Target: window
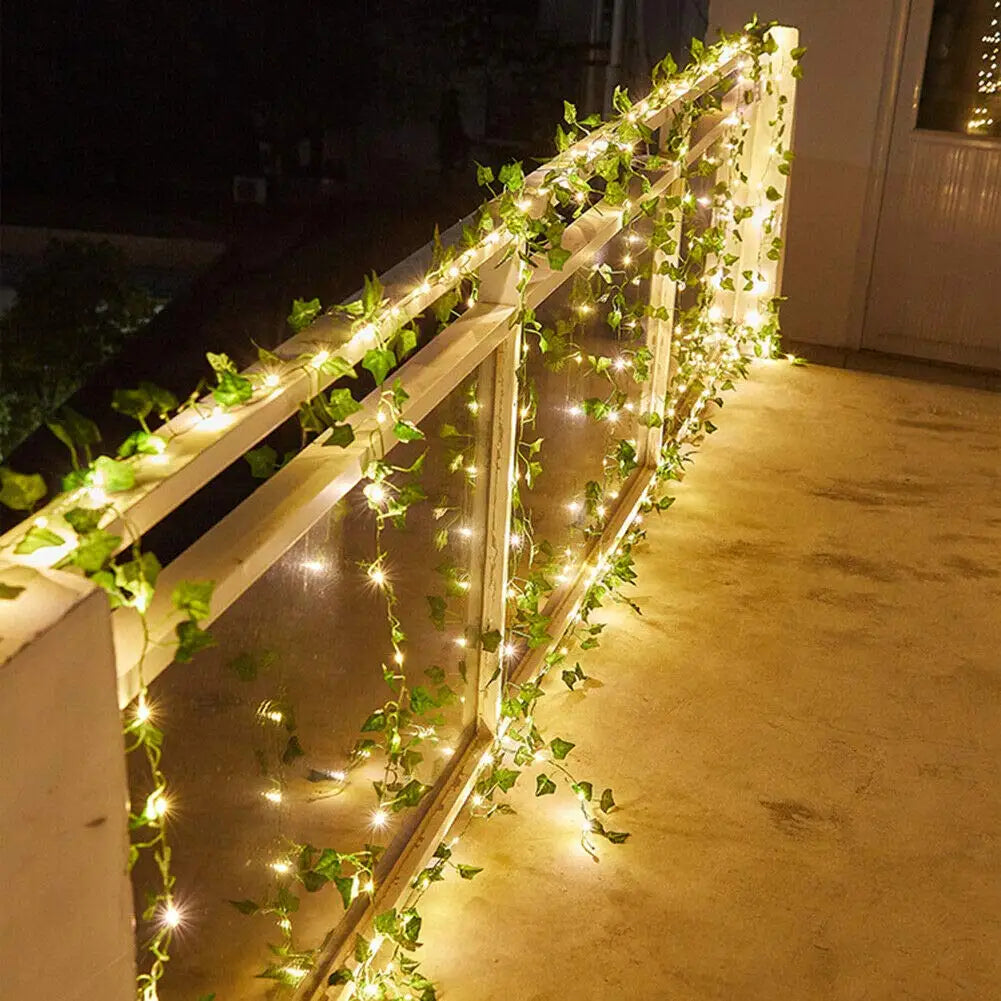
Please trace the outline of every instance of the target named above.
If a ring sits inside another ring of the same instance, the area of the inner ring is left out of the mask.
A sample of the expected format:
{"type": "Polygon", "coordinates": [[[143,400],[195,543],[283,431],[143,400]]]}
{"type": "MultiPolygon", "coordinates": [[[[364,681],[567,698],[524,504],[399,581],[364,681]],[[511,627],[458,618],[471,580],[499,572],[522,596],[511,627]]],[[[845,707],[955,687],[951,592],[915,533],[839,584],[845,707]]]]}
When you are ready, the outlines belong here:
{"type": "Polygon", "coordinates": [[[962,133],[972,136],[1001,137],[1001,0],[936,0],[925,63],[917,123],[917,128],[962,133]]]}

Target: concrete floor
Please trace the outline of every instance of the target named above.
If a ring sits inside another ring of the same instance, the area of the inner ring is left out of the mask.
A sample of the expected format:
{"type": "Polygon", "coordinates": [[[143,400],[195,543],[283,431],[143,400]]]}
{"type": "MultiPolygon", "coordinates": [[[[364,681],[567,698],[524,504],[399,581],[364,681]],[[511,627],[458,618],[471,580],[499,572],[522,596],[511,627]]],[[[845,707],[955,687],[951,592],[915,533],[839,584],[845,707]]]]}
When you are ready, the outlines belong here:
{"type": "Polygon", "coordinates": [[[770,363],[732,395],[670,512],[649,524],[649,543],[639,557],[641,619],[626,609],[610,611],[603,645],[580,659],[601,685],[575,695],[553,688],[544,714],[547,731],[578,743],[570,757],[581,776],[614,787],[621,810],[613,826],[633,832],[625,846],[605,846],[596,865],[576,845],[577,812],[561,795],[536,800],[526,776],[512,800],[519,814],[474,826],[457,849],[459,860],[486,867],[474,882],[442,883],[426,899],[423,964],[443,986],[442,1001],[582,1001],[843,999],[847,1001],[998,999],[1001,990],[1001,394],[870,374],[770,363]]]}

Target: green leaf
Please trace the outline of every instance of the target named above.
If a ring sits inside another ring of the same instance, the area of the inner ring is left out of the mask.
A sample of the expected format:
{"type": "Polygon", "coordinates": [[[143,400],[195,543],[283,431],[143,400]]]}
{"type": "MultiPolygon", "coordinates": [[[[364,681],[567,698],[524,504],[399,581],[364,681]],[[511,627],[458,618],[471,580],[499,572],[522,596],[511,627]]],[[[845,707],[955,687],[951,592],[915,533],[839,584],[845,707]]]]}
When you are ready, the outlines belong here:
{"type": "Polygon", "coordinates": [[[159,436],[143,430],[139,429],[128,436],[119,446],[116,454],[119,459],[124,459],[136,454],[154,455],[163,453],[167,442],[159,436]]]}
{"type": "Polygon", "coordinates": [[[79,538],[77,547],[68,554],[63,563],[77,566],[86,573],[95,573],[103,569],[123,541],[121,537],[99,529],[87,533],[79,538]]]}
{"type": "Polygon", "coordinates": [[[628,832],[606,831],[604,836],[608,839],[608,841],[614,844],[620,844],[625,842],[630,836],[628,832]]]}
{"type": "Polygon", "coordinates": [[[47,491],[43,477],[38,474],[22,474],[6,467],[0,467],[0,503],[13,510],[22,511],[30,511],[40,499],[44,497],[47,491]]]}
{"type": "Polygon", "coordinates": [[[349,424],[345,423],[335,425],[330,428],[328,435],[324,438],[323,445],[327,447],[335,447],[333,446],[345,447],[349,446],[355,439],[354,428],[349,424]]]}
{"type": "Polygon", "coordinates": [[[132,489],[135,484],[135,470],[130,464],[104,456],[99,456],[94,463],[94,468],[97,475],[97,481],[107,493],[123,492],[132,489]]]}
{"type": "Polygon", "coordinates": [[[248,401],[253,395],[253,386],[250,379],[231,371],[218,372],[218,384],[212,391],[213,398],[224,408],[229,408],[248,401]]]}
{"type": "Polygon", "coordinates": [[[553,270],[561,271],[567,261],[572,255],[570,251],[561,246],[550,248],[547,252],[547,257],[549,265],[553,270]]]}
{"type": "Polygon", "coordinates": [[[574,104],[564,99],[564,120],[569,124],[575,124],[577,120],[577,110],[574,104]]]}
{"type": "Polygon", "coordinates": [[[267,444],[246,452],[243,458],[249,463],[251,475],[258,479],[266,479],[274,473],[278,462],[278,455],[276,450],[267,444]]]}
{"type": "Polygon", "coordinates": [[[300,299],[293,299],[291,311],[287,319],[289,325],[296,334],[309,325],[321,311],[322,307],[319,299],[315,298],[308,301],[300,299]]]}
{"type": "Polygon", "coordinates": [[[445,616],[447,609],[447,603],[444,597],[433,595],[428,595],[427,600],[429,607],[429,614],[432,621],[438,631],[444,630],[445,626],[445,616]]]}
{"type": "Polygon", "coordinates": [[[251,899],[235,900],[230,899],[228,902],[241,913],[245,915],[251,915],[257,913],[260,909],[258,904],[251,899]]]}
{"type": "Polygon", "coordinates": [[[410,441],[421,440],[425,438],[425,434],[412,422],[400,419],[396,422],[393,429],[394,435],[402,441],[410,441]]]}
{"type": "Polygon", "coordinates": [[[326,412],[333,422],[339,422],[360,410],[360,405],[353,397],[349,389],[341,388],[331,390],[325,402],[326,412]]]}
{"type": "Polygon", "coordinates": [[[21,586],[12,585],[0,582],[0,600],[15,600],[26,588],[21,586]]]}
{"type": "Polygon", "coordinates": [[[590,802],[593,795],[593,786],[591,782],[583,781],[574,784],[572,787],[573,792],[580,799],[584,801],[590,802]]]}
{"type": "Polygon", "coordinates": [[[143,422],[153,409],[153,401],[148,394],[141,389],[116,389],[112,397],[112,408],[125,415],[143,422]]]}
{"type": "Polygon", "coordinates": [[[14,550],[15,554],[21,555],[33,553],[40,549],[62,545],[66,541],[63,537],[48,529],[32,525],[20,540],[14,550]]]}
{"type": "Polygon", "coordinates": [[[387,348],[374,348],[367,351],[362,361],[362,367],[369,371],[373,376],[377,385],[382,384],[397,361],[394,352],[387,348]]]}
{"type": "Polygon", "coordinates": [[[288,740],[285,748],[282,754],[282,759],[283,764],[288,765],[298,758],[304,756],[305,753],[297,736],[292,734],[288,740]]]}
{"type": "Polygon", "coordinates": [[[543,773],[537,776],[535,797],[556,793],[556,785],[548,776],[543,773]]]}
{"type": "Polygon", "coordinates": [[[498,179],[504,186],[507,190],[517,193],[523,189],[525,182],[521,161],[515,161],[501,167],[498,175],[498,179]]]}
{"type": "Polygon", "coordinates": [[[474,879],[476,875],[483,871],[483,867],[478,867],[462,864],[457,864],[456,869],[463,880],[470,880],[474,879]]]}
{"type": "Polygon", "coordinates": [[[611,788],[607,788],[602,791],[600,802],[600,809],[607,814],[609,812],[616,806],[611,788]]]}
{"type": "Polygon", "coordinates": [[[183,663],[188,662],[201,650],[215,645],[215,640],[208,632],[200,628],[194,621],[187,620],[178,624],[175,630],[178,641],[178,645],[175,652],[175,661],[183,663]]]}
{"type": "Polygon", "coordinates": [[[220,375],[226,372],[237,372],[236,367],[234,362],[224,353],[206,352],[206,358],[213,371],[220,375]]]}
{"type": "Polygon", "coordinates": [[[576,745],[573,743],[557,737],[549,745],[554,758],[558,760],[563,760],[576,745]]]}
{"type": "Polygon", "coordinates": [[[768,200],[773,201],[781,200],[782,194],[773,186],[769,186],[765,193],[768,200]]]}
{"type": "Polygon", "coordinates": [[[486,652],[493,653],[497,651],[500,645],[502,638],[501,632],[495,629],[481,634],[481,643],[482,647],[486,652]]]}
{"type": "Polygon", "coordinates": [[[484,186],[493,182],[494,178],[493,170],[490,166],[486,166],[476,163],[477,173],[477,182],[478,186],[484,186]]]}
{"type": "Polygon", "coordinates": [[[361,732],[380,732],[385,730],[387,722],[384,709],[378,709],[369,716],[361,726],[361,732]]]}
{"type": "Polygon", "coordinates": [[[417,345],[418,333],[417,329],[412,325],[407,325],[399,331],[396,352],[400,361],[414,351],[417,345]]]}
{"type": "Polygon", "coordinates": [[[184,581],[179,583],[172,593],[172,603],[176,609],[188,615],[192,620],[197,621],[208,617],[210,610],[210,603],[215,581],[184,581]]]}

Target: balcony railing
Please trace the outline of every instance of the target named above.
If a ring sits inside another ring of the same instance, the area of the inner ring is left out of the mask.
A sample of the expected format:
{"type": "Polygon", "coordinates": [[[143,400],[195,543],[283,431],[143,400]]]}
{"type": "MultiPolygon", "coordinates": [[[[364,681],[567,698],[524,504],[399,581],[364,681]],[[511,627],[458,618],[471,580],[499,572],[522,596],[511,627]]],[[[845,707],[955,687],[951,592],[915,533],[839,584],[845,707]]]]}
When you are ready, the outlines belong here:
{"type": "MultiPolygon", "coordinates": [[[[629,580],[629,552],[645,510],[666,506],[686,448],[710,430],[713,401],[753,356],[774,353],[795,87],[796,31],[776,28],[713,48],[611,122],[595,127],[527,177],[508,173],[495,200],[366,287],[357,308],[320,317],[245,374],[253,397],[229,409],[207,396],[157,430],[166,447],[130,461],[135,485],[116,493],[93,466],[76,489],[32,515],[34,528],[60,537],[25,553],[26,521],[3,537],[0,580],[13,596],[0,604],[7,667],[5,744],[45,728],[36,784],[14,782],[3,827],[18,826],[22,858],[6,885],[29,903],[23,924],[4,928],[3,953],[18,948],[13,995],[26,994],[51,972],[51,951],[18,947],[46,928],[93,997],[122,998],[133,976],[123,798],[126,783],[114,715],[122,709],[131,738],[154,724],[163,734],[163,785],[133,761],[128,778],[141,841],[143,820],[172,843],[173,870],[140,851],[135,886],[156,888],[138,929],[140,982],[150,999],[160,990],[142,946],[150,937],[164,950],[178,921],[190,930],[174,947],[177,990],[193,996],[215,989],[214,976],[248,997],[274,919],[285,951],[264,972],[304,997],[320,997],[328,974],[348,961],[354,933],[408,898],[455,819],[493,812],[496,769],[516,749],[511,694],[556,666],[573,674],[569,650],[598,638],[592,607],[629,580]],[[379,383],[164,569],[149,595],[110,612],[79,576],[54,568],[82,543],[66,514],[79,507],[105,510],[99,528],[119,537],[122,552],[311,402],[350,385],[363,366],[379,383]],[[176,666],[179,587],[194,580],[215,583],[199,626],[214,622],[215,646],[176,666]],[[49,810],[80,817],[100,800],[100,822],[86,833],[54,829],[49,810]],[[302,846],[333,844],[344,859],[324,874],[302,846]],[[401,764],[380,741],[408,740],[414,756],[401,764]],[[381,859],[354,859],[377,834],[388,846],[381,859]],[[76,880],[71,907],[54,917],[54,899],[76,880]],[[397,731],[384,722],[394,703],[408,718],[397,731]],[[372,365],[372,352],[389,350],[387,373],[372,365]],[[561,230],[547,246],[538,219],[561,230]],[[369,780],[382,784],[373,814],[369,780]],[[225,899],[258,916],[242,919],[225,899]]],[[[88,996],[60,986],[53,998],[88,996]]]]}

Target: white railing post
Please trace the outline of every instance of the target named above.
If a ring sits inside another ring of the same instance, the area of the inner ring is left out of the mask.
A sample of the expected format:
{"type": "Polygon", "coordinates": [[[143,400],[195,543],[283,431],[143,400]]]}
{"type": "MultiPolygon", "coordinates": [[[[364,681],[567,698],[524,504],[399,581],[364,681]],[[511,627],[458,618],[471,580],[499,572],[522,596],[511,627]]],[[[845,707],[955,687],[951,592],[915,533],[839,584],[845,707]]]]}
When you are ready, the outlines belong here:
{"type": "MultiPolygon", "coordinates": [[[[491,427],[485,465],[487,477],[484,529],[481,597],[476,624],[479,633],[497,630],[504,636],[514,478],[518,420],[518,370],[520,359],[522,332],[519,315],[515,314],[515,325],[494,354],[489,409],[491,427]]],[[[488,652],[479,643],[475,676],[478,709],[477,726],[493,734],[498,731],[503,673],[490,685],[490,680],[503,662],[503,642],[496,652],[488,652]]],[[[489,261],[481,268],[479,298],[480,303],[520,307],[519,286],[522,264],[516,252],[502,262],[489,261]]]]}
{"type": "Polygon", "coordinates": [[[755,84],[756,96],[748,111],[748,127],[741,163],[741,171],[747,178],[740,201],[755,208],[754,214],[741,223],[740,272],[751,271],[755,277],[753,289],[745,289],[742,281],[738,281],[735,299],[734,319],[740,323],[762,316],[761,303],[781,294],[781,273],[785,246],[769,259],[768,254],[773,238],[785,239],[787,176],[780,168],[783,163],[783,153],[791,148],[796,81],[792,74],[795,63],[790,53],[798,44],[798,32],[795,28],[775,27],[768,32],[777,44],[776,52],[762,55],[763,70],[761,79],[755,84]],[[780,197],[770,199],[767,194],[771,190],[780,197]]]}
{"type": "Polygon", "coordinates": [[[76,575],[21,566],[0,566],[0,584],[24,590],[0,604],[0,801],[0,879],[5,903],[0,914],[0,993],[5,998],[45,998],[51,1001],[133,1001],[135,990],[132,892],[128,872],[127,789],[122,730],[116,697],[115,666],[107,598],[103,592],[76,575]]]}
{"type": "Polygon", "coordinates": [[[653,469],[659,464],[663,439],[663,423],[666,419],[666,398],[669,388],[676,306],[677,284],[671,277],[660,272],[664,265],[677,267],[680,259],[680,247],[682,236],[683,209],[679,201],[687,188],[684,178],[678,177],[660,200],[657,209],[657,223],[662,225],[667,214],[663,206],[663,197],[677,197],[679,204],[673,211],[669,238],[674,248],[669,254],[659,247],[653,251],[649,296],[653,314],[649,317],[646,329],[646,345],[652,356],[649,381],[643,386],[640,412],[644,417],[656,414],[660,421],[648,427],[645,434],[639,436],[638,457],[641,465],[653,469]]]}

